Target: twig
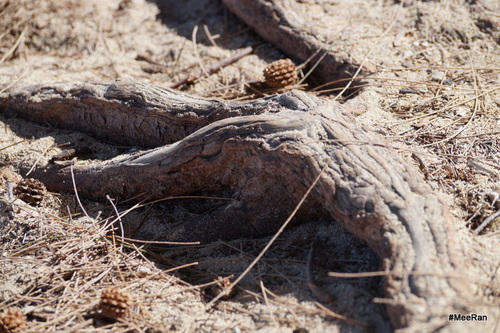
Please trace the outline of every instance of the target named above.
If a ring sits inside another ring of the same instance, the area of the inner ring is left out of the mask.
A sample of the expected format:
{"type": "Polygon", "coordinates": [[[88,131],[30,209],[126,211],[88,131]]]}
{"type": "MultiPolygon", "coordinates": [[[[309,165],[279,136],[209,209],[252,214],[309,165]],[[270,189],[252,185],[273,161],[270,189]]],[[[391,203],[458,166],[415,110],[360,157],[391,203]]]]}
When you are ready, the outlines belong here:
{"type": "Polygon", "coordinates": [[[81,202],[76,185],[73,169],[73,165],[71,165],[70,168],[71,176],[74,190],[75,194],[75,196],[80,207],[86,216],[89,217],[89,216],[86,211],[81,202]]]}
{"type": "MultiPolygon", "coordinates": [[[[328,51],[325,51],[316,62],[303,77],[297,84],[299,85],[303,83],[312,73],[315,69],[326,56],[328,53],[328,51]]],[[[319,49],[308,59],[304,63],[297,67],[298,70],[305,66],[312,58],[318,54],[321,49],[319,49]]]]}
{"type": "Polygon", "coordinates": [[[51,144],[45,148],[35,161],[29,170],[26,174],[27,177],[35,168],[38,163],[47,152],[51,149],[55,148],[57,146],[53,144],[51,144]]]}
{"type": "Polygon", "coordinates": [[[258,262],[288,225],[312,190],[319,180],[329,164],[325,164],[325,165],[299,202],[293,211],[287,219],[259,254],[245,270],[238,278],[227,287],[218,295],[206,305],[207,309],[212,307],[218,300],[228,294],[248,273],[258,262]]]}
{"type": "MultiPolygon", "coordinates": [[[[101,229],[102,232],[106,232],[104,231],[110,226],[115,224],[115,222],[120,220],[121,218],[122,217],[126,215],[132,211],[138,208],[142,202],[142,201],[127,209],[117,216],[114,220],[111,221],[107,221],[101,229]]],[[[109,220],[111,218],[109,218],[105,220],[109,220]]]]}
{"type": "MultiPolygon", "coordinates": [[[[110,195],[106,195],[107,200],[108,199],[112,206],[117,216],[117,218],[119,222],[120,227],[121,235],[122,242],[120,243],[121,245],[121,249],[123,248],[123,244],[124,234],[123,224],[120,213],[119,214],[118,210],[113,202],[113,200],[108,196],[110,195]]],[[[114,236],[114,231],[113,233],[113,238],[114,236]]],[[[114,230],[113,228],[112,230],[114,230]]]]}
{"type": "Polygon", "coordinates": [[[71,143],[68,142],[64,143],[57,145],[52,144],[46,147],[40,154],[29,170],[26,174],[27,177],[35,168],[38,163],[48,151],[54,148],[57,148],[66,146],[70,144],[71,143]]]}
{"type": "Polygon", "coordinates": [[[153,65],[158,66],[165,68],[169,68],[170,67],[166,65],[155,61],[151,58],[145,55],[137,55],[135,59],[137,61],[144,61],[148,63],[153,65]]]}
{"type": "Polygon", "coordinates": [[[261,281],[260,280],[260,285],[264,299],[266,306],[267,307],[272,321],[278,330],[279,330],[279,325],[277,321],[276,320],[269,303],[267,296],[266,290],[267,290],[264,286],[263,282],[261,281]]]}
{"type": "Polygon", "coordinates": [[[23,30],[14,44],[9,50],[0,60],[0,64],[2,64],[8,57],[12,55],[17,48],[24,39],[25,34],[27,30],[27,25],[23,30]]]}
{"type": "Polygon", "coordinates": [[[131,238],[123,237],[121,238],[125,241],[136,243],[148,244],[165,245],[199,245],[202,243],[198,242],[182,242],[162,241],[150,241],[137,239],[131,238]]]}
{"type": "Polygon", "coordinates": [[[203,28],[209,40],[212,45],[212,46],[217,47],[219,46],[216,43],[214,38],[211,34],[209,30],[207,25],[205,24],[204,23],[203,28]]]}
{"type": "Polygon", "coordinates": [[[19,141],[4,147],[0,148],[0,151],[7,149],[14,146],[25,142],[31,140],[29,139],[24,139],[20,141],[19,141]]]}
{"type": "Polygon", "coordinates": [[[484,220],[473,232],[476,236],[477,235],[490,223],[499,217],[500,217],[500,210],[499,210],[484,220]]]}
{"type": "Polygon", "coordinates": [[[192,36],[192,41],[195,55],[198,60],[199,65],[202,72],[207,76],[209,75],[204,66],[202,62],[201,57],[198,50],[196,37],[197,35],[198,29],[198,25],[195,25],[193,29],[192,36]]]}
{"type": "MultiPolygon", "coordinates": [[[[152,201],[139,204],[138,208],[157,203],[165,201],[180,199],[197,199],[216,200],[221,200],[232,201],[236,200],[234,198],[220,197],[212,196],[214,197],[208,196],[200,196],[194,195],[190,196],[189,195],[185,196],[172,196],[159,199],[152,201]]],[[[120,204],[122,204],[129,200],[120,202],[120,204]]]]}
{"type": "Polygon", "coordinates": [[[6,85],[2,85],[2,87],[0,90],[0,94],[1,94],[9,89],[13,86],[19,81],[21,80],[28,70],[26,68],[23,73],[19,75],[13,80],[8,84],[6,85]]]}
{"type": "Polygon", "coordinates": [[[191,83],[195,81],[204,76],[210,75],[218,71],[222,68],[227,66],[237,61],[247,55],[251,54],[254,50],[255,46],[249,46],[236,53],[235,54],[225,58],[213,65],[208,67],[204,70],[204,74],[197,72],[192,72],[185,78],[170,86],[170,88],[177,88],[185,84],[191,83]]]}

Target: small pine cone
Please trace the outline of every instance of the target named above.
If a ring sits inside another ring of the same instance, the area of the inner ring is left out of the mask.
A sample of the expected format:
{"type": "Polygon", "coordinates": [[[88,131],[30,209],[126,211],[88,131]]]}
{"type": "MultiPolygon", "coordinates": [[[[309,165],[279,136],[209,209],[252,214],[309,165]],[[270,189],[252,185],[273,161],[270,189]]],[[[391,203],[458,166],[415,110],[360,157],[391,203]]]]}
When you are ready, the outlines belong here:
{"type": "Polygon", "coordinates": [[[18,308],[9,308],[3,312],[0,316],[0,333],[20,333],[24,331],[26,324],[26,317],[22,311],[18,308]]]}
{"type": "Polygon", "coordinates": [[[29,178],[24,178],[17,184],[14,190],[14,194],[20,199],[29,204],[35,206],[39,206],[47,192],[45,185],[37,179],[29,178]]]}
{"type": "Polygon", "coordinates": [[[282,88],[291,85],[295,84],[298,80],[297,68],[293,62],[289,59],[283,59],[272,62],[264,69],[264,73],[265,81],[266,85],[271,88],[282,88]]]}
{"type": "Polygon", "coordinates": [[[117,319],[122,318],[126,316],[132,304],[132,297],[127,293],[121,291],[116,288],[110,288],[103,291],[101,295],[100,307],[101,313],[104,316],[111,319],[117,319]]]}

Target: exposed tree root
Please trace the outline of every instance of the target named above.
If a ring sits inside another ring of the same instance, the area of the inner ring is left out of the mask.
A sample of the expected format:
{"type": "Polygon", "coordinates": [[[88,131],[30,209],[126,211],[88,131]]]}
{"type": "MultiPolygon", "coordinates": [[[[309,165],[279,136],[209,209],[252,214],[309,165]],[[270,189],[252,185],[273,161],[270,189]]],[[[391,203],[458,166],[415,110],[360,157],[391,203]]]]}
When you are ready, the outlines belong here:
{"type": "MultiPolygon", "coordinates": [[[[432,193],[417,170],[391,149],[381,144],[380,139],[356,126],[345,116],[341,105],[297,91],[245,103],[211,100],[135,83],[118,81],[110,85],[101,83],[39,85],[11,89],[0,96],[0,111],[4,114],[21,117],[41,123],[82,131],[117,142],[158,148],[121,157],[99,165],[74,167],[76,185],[81,196],[96,200],[105,200],[106,195],[125,200],[144,192],[152,199],[198,192],[231,193],[233,200],[207,215],[166,236],[166,240],[196,240],[207,241],[272,234],[281,226],[323,167],[325,171],[296,217],[298,222],[319,216],[331,216],[353,234],[367,242],[380,256],[382,269],[393,273],[387,275],[385,287],[388,311],[395,327],[407,327],[425,322],[436,328],[447,324],[447,314],[465,309],[471,296],[464,273],[465,256],[455,238],[454,229],[447,207],[432,193]]],[[[52,166],[37,171],[36,175],[53,191],[72,191],[71,169],[52,166]]]]}

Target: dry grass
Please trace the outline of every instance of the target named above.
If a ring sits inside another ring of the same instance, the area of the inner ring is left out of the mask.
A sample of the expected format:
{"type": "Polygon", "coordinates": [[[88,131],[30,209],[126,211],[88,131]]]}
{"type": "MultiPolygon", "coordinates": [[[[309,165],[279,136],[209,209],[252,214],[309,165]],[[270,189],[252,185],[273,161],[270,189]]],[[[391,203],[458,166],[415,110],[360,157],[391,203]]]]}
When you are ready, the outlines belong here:
{"type": "MultiPolygon", "coordinates": [[[[167,332],[181,328],[187,330],[204,327],[203,321],[226,312],[239,313],[243,310],[231,302],[216,306],[213,310],[206,312],[202,301],[221,294],[204,294],[204,290],[219,283],[221,276],[210,271],[224,271],[225,275],[229,275],[227,270],[239,270],[250,262],[259,263],[260,268],[239,287],[238,302],[247,302],[252,299],[261,300],[263,296],[252,290],[255,282],[264,288],[263,281],[288,280],[294,289],[301,280],[284,270],[283,263],[278,267],[275,257],[283,257],[291,270],[306,270],[305,262],[296,260],[290,252],[303,251],[293,247],[299,244],[305,249],[310,241],[277,239],[278,244],[271,255],[264,259],[262,255],[271,243],[265,239],[249,242],[244,240],[227,243],[198,246],[199,253],[213,252],[210,256],[204,254],[203,258],[214,257],[213,253],[225,248],[226,255],[216,260],[202,260],[194,270],[170,258],[186,261],[178,254],[184,251],[187,258],[193,257],[185,251],[193,247],[158,248],[157,242],[149,249],[128,241],[121,241],[119,225],[110,223],[117,215],[106,219],[80,218],[61,218],[48,208],[34,208],[19,201],[12,203],[2,199],[3,208],[13,207],[15,214],[11,219],[4,213],[0,217],[3,255],[0,261],[1,273],[4,284],[0,291],[0,311],[20,307],[29,320],[25,332],[86,332],[167,332]],[[104,317],[100,305],[102,293],[111,288],[116,288],[132,296],[132,305],[126,315],[115,320],[104,317]],[[195,285],[183,281],[171,274],[182,269],[184,280],[196,281],[195,285]],[[179,308],[193,317],[189,320],[177,316],[179,308]],[[240,252],[244,248],[262,251],[257,257],[248,252],[240,252]],[[237,257],[228,256],[233,251],[237,257]]],[[[366,324],[337,314],[320,304],[304,305],[265,290],[272,298],[266,298],[266,304],[272,303],[274,312],[277,306],[295,312],[341,319],[356,325],[366,324]]],[[[300,325],[300,321],[296,323],[287,318],[287,325],[300,325]]],[[[209,329],[216,329],[218,325],[214,321],[209,329]]],[[[221,329],[228,329],[225,323],[219,323],[221,329]]],[[[278,322],[283,325],[283,317],[278,322]]]]}
{"type": "MultiPolygon", "coordinates": [[[[18,211],[12,220],[7,219],[5,213],[2,218],[2,234],[4,255],[1,260],[4,281],[9,281],[9,277],[19,277],[21,280],[15,289],[2,289],[1,310],[15,306],[22,307],[30,320],[27,332],[78,330],[84,331],[89,328],[106,331],[112,326],[116,332],[136,331],[141,332],[160,324],[144,312],[142,303],[151,295],[147,293],[148,282],[162,284],[162,289],[168,290],[172,286],[180,288],[182,284],[177,279],[154,266],[150,261],[145,259],[140,249],[131,244],[116,244],[116,238],[108,235],[110,225],[103,227],[103,222],[94,219],[82,218],[74,221],[58,218],[51,214],[25,206],[15,205],[18,211]],[[134,307],[129,315],[116,322],[102,318],[98,307],[102,291],[110,287],[115,287],[132,292],[134,300],[134,307]]],[[[171,302],[157,295],[157,300],[161,302],[171,302]]]]}
{"type": "MultiPolygon", "coordinates": [[[[500,129],[498,121],[500,112],[498,108],[500,85],[493,80],[500,70],[493,67],[493,63],[481,63],[487,67],[480,70],[476,69],[475,61],[481,61],[469,54],[469,61],[460,69],[456,67],[437,67],[433,70],[445,73],[451,83],[437,82],[431,80],[412,83],[408,81],[407,86],[417,93],[389,106],[399,118],[397,122],[405,124],[404,130],[394,133],[391,137],[395,140],[401,140],[414,151],[414,157],[428,180],[436,182],[441,189],[455,197],[455,203],[464,209],[466,213],[462,218],[466,220],[468,228],[475,229],[489,216],[500,207],[497,197],[500,192],[500,185],[498,181],[500,174],[500,129]]],[[[489,227],[493,230],[498,229],[498,224],[493,223],[489,227]]]]}

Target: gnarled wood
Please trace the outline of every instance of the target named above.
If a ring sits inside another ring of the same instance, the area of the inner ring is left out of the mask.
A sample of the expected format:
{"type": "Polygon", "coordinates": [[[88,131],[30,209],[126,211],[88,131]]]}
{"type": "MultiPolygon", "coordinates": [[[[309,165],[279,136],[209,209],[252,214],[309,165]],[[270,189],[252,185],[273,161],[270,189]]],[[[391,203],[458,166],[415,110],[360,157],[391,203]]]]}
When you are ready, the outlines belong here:
{"type": "Polygon", "coordinates": [[[178,141],[194,131],[215,121],[230,117],[267,112],[277,112],[288,105],[281,104],[278,98],[264,99],[251,105],[217,100],[202,99],[168,89],[144,85],[127,81],[118,81],[110,85],[97,82],[70,84],[72,83],[39,85],[10,90],[11,99],[2,99],[2,107],[6,115],[16,115],[37,123],[75,130],[91,134],[98,138],[126,144],[147,147],[154,147],[178,141]]]}
{"type": "MultiPolygon", "coordinates": [[[[232,193],[233,200],[226,205],[166,236],[168,240],[211,240],[264,235],[273,233],[281,226],[322,168],[326,166],[321,178],[297,216],[298,221],[321,215],[331,216],[351,232],[366,241],[380,256],[382,269],[397,272],[387,276],[385,292],[392,301],[387,308],[395,327],[406,327],[421,323],[446,325],[447,314],[457,311],[472,294],[463,279],[465,275],[463,252],[454,241],[454,230],[447,208],[430,190],[414,167],[389,148],[379,144],[380,139],[354,125],[343,114],[341,105],[297,91],[245,103],[211,100],[135,83],[118,81],[110,85],[94,83],[23,87],[10,90],[0,96],[0,109],[3,113],[83,131],[120,142],[159,147],[151,150],[132,154],[95,166],[78,166],[74,168],[76,183],[80,196],[103,201],[107,195],[125,200],[144,192],[154,199],[203,191],[232,193]]],[[[38,171],[37,175],[52,191],[72,191],[70,169],[53,166],[38,171]]]]}
{"type": "Polygon", "coordinates": [[[300,62],[304,62],[311,58],[311,64],[315,64],[318,60],[322,59],[317,65],[313,74],[315,78],[323,83],[333,82],[344,79],[351,78],[359,67],[361,59],[353,59],[351,55],[338,49],[322,40],[311,21],[311,17],[304,14],[295,1],[279,0],[222,0],[225,6],[248,25],[254,29],[261,37],[274,45],[290,57],[300,62]]]}

